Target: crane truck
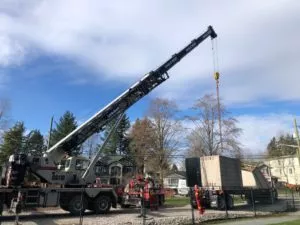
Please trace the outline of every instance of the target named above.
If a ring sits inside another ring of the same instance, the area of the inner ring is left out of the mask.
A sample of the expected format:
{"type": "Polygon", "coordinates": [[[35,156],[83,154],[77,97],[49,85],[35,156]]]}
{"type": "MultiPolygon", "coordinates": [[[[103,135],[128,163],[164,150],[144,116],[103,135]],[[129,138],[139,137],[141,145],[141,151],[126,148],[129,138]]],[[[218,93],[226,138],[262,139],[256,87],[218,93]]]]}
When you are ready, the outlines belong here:
{"type": "Polygon", "coordinates": [[[168,71],[183,58],[202,42],[209,37],[213,39],[218,36],[211,25],[207,30],[181,50],[174,55],[155,70],[148,73],[81,125],[46,151],[42,156],[29,155],[18,153],[11,155],[8,160],[8,164],[4,170],[0,188],[0,216],[2,212],[4,203],[8,209],[13,206],[20,212],[23,207],[49,207],[58,206],[74,215],[82,214],[87,209],[91,210],[97,213],[107,213],[111,207],[115,208],[122,200],[115,189],[109,186],[94,186],[97,174],[97,161],[100,157],[101,149],[97,153],[91,161],[82,156],[71,156],[72,150],[81,146],[89,137],[95,133],[103,131],[108,123],[115,119],[117,121],[101,148],[103,148],[118,125],[126,110],[149,93],[163,82],[169,78],[168,71]],[[57,186],[36,187],[27,186],[23,183],[26,172],[29,172],[37,177],[44,183],[57,186]],[[60,166],[61,160],[65,160],[65,166],[60,166]]]}

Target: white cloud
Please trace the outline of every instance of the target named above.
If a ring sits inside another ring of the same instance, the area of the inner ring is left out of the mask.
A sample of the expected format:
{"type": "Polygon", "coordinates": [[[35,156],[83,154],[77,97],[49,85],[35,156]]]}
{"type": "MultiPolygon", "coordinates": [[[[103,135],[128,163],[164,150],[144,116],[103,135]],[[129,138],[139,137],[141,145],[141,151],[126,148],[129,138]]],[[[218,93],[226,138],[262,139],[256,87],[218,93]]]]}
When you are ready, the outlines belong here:
{"type": "Polygon", "coordinates": [[[240,141],[243,145],[246,153],[250,154],[254,154],[261,153],[266,150],[267,145],[271,139],[271,138],[280,134],[285,133],[293,134],[294,130],[293,124],[293,120],[296,116],[289,114],[267,114],[263,115],[257,116],[249,115],[245,115],[236,117],[239,121],[238,126],[243,129],[243,133],[241,137],[240,136],[240,141]]]}
{"type": "Polygon", "coordinates": [[[23,60],[24,56],[24,48],[21,44],[14,40],[9,38],[6,36],[1,36],[0,34],[0,50],[1,48],[0,55],[0,66],[1,66],[5,67],[10,65],[15,64],[19,65],[23,60]]]}
{"type": "MultiPolygon", "coordinates": [[[[25,54],[31,54],[32,49],[38,49],[53,54],[66,57],[88,68],[99,72],[100,76],[118,81],[123,80],[132,82],[148,71],[153,69],[206,29],[209,24],[213,25],[219,36],[219,60],[221,76],[221,93],[225,101],[230,104],[241,103],[247,104],[260,100],[299,100],[298,83],[300,82],[298,61],[300,54],[300,30],[298,25],[300,2],[291,0],[271,1],[273,0],[245,2],[234,0],[224,2],[216,1],[189,1],[189,5],[178,0],[157,1],[118,1],[113,3],[94,0],[81,1],[77,0],[48,0],[42,1],[32,0],[26,1],[6,0],[1,4],[0,13],[0,47],[5,50],[0,53],[0,65],[5,66],[22,62],[25,54]]],[[[214,90],[214,81],[212,77],[212,57],[210,40],[207,40],[171,71],[171,79],[158,91],[159,95],[166,96],[186,101],[192,101],[205,92],[214,90]]]]}

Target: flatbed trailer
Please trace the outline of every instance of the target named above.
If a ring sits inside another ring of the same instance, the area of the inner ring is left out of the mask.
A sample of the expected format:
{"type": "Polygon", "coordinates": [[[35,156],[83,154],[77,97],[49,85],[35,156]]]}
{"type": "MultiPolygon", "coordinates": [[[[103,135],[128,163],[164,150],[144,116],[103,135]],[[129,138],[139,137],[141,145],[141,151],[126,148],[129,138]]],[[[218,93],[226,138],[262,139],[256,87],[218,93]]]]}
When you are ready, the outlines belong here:
{"type": "MultiPolygon", "coordinates": [[[[234,201],[233,196],[238,195],[246,201],[247,201],[247,204],[251,205],[258,202],[261,203],[273,204],[278,198],[278,194],[276,188],[257,188],[245,187],[240,189],[236,189],[230,190],[231,189],[223,190],[221,188],[209,187],[199,187],[200,193],[202,206],[206,208],[216,208],[220,210],[229,209],[234,209],[234,201]]],[[[190,194],[192,199],[192,204],[194,208],[197,208],[197,204],[196,202],[194,189],[191,189],[193,193],[189,192],[189,196],[190,194]]]]}
{"type": "Polygon", "coordinates": [[[192,191],[193,202],[193,206],[197,207],[195,193],[198,192],[198,197],[204,207],[208,208],[215,207],[222,210],[227,208],[230,209],[234,207],[234,202],[233,195],[240,195],[250,204],[257,202],[266,203],[273,203],[277,198],[277,191],[266,179],[262,174],[259,167],[254,166],[247,168],[242,168],[240,159],[222,156],[220,155],[213,155],[209,156],[195,157],[187,160],[186,165],[189,169],[188,174],[188,178],[192,178],[189,185],[191,187],[190,192],[192,191]],[[194,187],[190,185],[197,185],[199,186],[194,187]],[[190,169],[192,164],[194,169],[190,169]]]}

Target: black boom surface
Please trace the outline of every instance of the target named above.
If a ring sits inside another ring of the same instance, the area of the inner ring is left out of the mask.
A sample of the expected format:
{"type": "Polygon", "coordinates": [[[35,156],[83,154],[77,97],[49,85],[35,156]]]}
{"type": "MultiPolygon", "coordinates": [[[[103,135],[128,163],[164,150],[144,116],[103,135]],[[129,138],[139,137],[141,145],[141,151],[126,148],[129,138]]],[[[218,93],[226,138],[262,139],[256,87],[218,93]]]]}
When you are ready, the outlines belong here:
{"type": "Polygon", "coordinates": [[[187,158],[185,159],[186,173],[186,182],[188,187],[194,187],[194,185],[202,186],[201,181],[200,161],[200,158],[194,157],[192,158],[187,158]]]}

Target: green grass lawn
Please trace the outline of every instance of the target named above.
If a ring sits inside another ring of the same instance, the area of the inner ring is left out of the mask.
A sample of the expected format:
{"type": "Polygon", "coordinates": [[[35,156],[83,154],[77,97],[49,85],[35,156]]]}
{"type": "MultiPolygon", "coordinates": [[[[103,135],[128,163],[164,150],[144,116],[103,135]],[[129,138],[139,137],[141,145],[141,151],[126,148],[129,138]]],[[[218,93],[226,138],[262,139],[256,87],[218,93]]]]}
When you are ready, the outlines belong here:
{"type": "Polygon", "coordinates": [[[165,206],[180,207],[185,206],[190,204],[190,198],[188,197],[174,197],[172,198],[168,198],[165,200],[165,204],[164,204],[165,206]]]}
{"type": "Polygon", "coordinates": [[[268,225],[299,225],[300,223],[300,219],[297,220],[285,222],[280,223],[270,224],[268,225]]]}
{"type": "Polygon", "coordinates": [[[246,201],[244,200],[238,195],[234,195],[233,197],[234,201],[234,204],[244,203],[246,201]]]}
{"type": "MultiPolygon", "coordinates": [[[[174,197],[170,198],[167,198],[165,201],[165,206],[174,207],[180,207],[185,206],[190,204],[190,198],[188,197],[174,197]]],[[[234,203],[236,204],[244,202],[241,198],[240,196],[234,196],[234,203]]]]}

